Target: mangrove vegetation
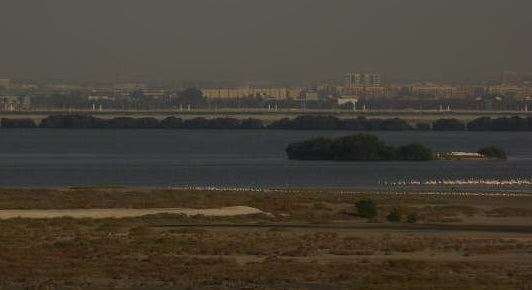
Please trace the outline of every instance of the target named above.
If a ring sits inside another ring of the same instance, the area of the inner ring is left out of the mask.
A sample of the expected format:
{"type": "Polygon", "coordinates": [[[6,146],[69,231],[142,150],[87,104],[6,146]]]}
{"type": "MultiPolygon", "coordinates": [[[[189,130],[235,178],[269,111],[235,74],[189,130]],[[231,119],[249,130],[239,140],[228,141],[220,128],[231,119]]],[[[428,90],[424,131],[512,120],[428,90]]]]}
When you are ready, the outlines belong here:
{"type": "Polygon", "coordinates": [[[138,118],[128,117],[117,117],[109,119],[98,118],[89,114],[59,114],[46,117],[39,122],[28,118],[1,118],[1,128],[63,128],[67,129],[84,128],[113,129],[264,129],[287,130],[335,130],[358,131],[409,131],[413,130],[424,131],[532,131],[532,117],[505,117],[497,118],[481,117],[468,122],[452,118],[444,118],[429,122],[410,123],[400,118],[390,118],[384,119],[359,116],[354,118],[341,118],[329,115],[303,115],[292,118],[284,118],[267,123],[260,119],[254,118],[240,119],[228,117],[209,118],[199,117],[185,119],[180,117],[172,116],[162,119],[151,117],[142,117],[138,118]]]}
{"type": "Polygon", "coordinates": [[[421,144],[415,143],[400,146],[396,147],[387,145],[375,136],[367,134],[357,134],[334,139],[324,138],[322,137],[289,144],[286,150],[289,159],[304,160],[331,160],[364,161],[396,160],[419,161],[431,160],[435,158],[434,152],[429,148],[421,144]]]}

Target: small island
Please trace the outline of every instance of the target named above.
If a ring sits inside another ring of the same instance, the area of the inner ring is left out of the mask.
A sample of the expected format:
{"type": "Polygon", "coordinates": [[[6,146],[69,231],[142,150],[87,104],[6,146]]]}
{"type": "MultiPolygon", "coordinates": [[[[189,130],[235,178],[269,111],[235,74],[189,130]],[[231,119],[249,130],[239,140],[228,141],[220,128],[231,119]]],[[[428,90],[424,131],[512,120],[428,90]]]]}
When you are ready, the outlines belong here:
{"type": "Polygon", "coordinates": [[[335,139],[321,138],[323,137],[292,143],[285,149],[289,159],[304,160],[335,160],[358,161],[406,160],[411,161],[422,161],[434,159],[434,152],[430,148],[418,143],[414,143],[396,147],[387,145],[375,136],[367,134],[357,134],[335,139]]]}
{"type": "Polygon", "coordinates": [[[436,153],[430,148],[422,144],[414,143],[398,146],[391,146],[386,144],[377,137],[369,134],[356,134],[353,135],[332,139],[321,137],[293,143],[289,144],[286,150],[289,159],[300,160],[327,160],[350,161],[391,161],[395,160],[412,161],[418,161],[464,159],[484,159],[489,158],[506,159],[506,153],[500,148],[493,146],[484,147],[480,149],[475,153],[454,152],[448,153],[436,153]]]}

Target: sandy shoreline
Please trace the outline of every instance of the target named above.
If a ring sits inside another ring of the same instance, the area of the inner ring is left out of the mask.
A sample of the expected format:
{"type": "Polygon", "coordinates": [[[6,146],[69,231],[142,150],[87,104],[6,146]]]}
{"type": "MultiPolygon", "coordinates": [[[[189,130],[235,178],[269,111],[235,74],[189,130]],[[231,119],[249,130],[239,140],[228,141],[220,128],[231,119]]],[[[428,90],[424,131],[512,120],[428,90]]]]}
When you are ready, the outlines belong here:
{"type": "Polygon", "coordinates": [[[34,209],[12,210],[0,210],[0,219],[21,218],[31,218],[35,219],[46,218],[58,218],[62,217],[81,218],[115,218],[136,217],[148,215],[165,213],[172,214],[184,214],[190,216],[196,215],[215,216],[232,216],[265,213],[262,211],[253,207],[243,206],[228,207],[204,209],[174,208],[161,208],[139,209],[120,208],[98,209],[34,209]]]}

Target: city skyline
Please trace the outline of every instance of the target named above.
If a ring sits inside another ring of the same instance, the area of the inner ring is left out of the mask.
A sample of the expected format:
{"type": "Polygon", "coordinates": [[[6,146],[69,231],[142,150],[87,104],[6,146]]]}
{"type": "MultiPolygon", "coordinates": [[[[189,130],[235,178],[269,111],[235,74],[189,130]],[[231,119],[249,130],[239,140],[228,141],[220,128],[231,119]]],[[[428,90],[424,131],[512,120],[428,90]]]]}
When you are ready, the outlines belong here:
{"type": "Polygon", "coordinates": [[[482,85],[495,84],[514,84],[529,86],[532,84],[532,72],[524,71],[502,71],[488,78],[478,78],[474,77],[462,79],[443,79],[419,78],[405,79],[397,78],[393,79],[388,77],[386,73],[371,71],[352,71],[339,72],[334,78],[310,80],[301,78],[285,79],[206,79],[202,78],[194,79],[188,79],[186,78],[169,80],[121,77],[108,79],[82,78],[77,79],[73,78],[44,79],[18,78],[13,78],[4,76],[0,77],[0,88],[5,88],[7,83],[16,86],[36,86],[40,87],[52,85],[74,85],[89,86],[141,84],[150,86],[171,88],[196,87],[224,87],[283,86],[306,86],[336,84],[369,85],[367,78],[377,78],[372,80],[376,84],[394,84],[429,83],[482,85]],[[357,81],[356,78],[362,78],[357,81]]]}

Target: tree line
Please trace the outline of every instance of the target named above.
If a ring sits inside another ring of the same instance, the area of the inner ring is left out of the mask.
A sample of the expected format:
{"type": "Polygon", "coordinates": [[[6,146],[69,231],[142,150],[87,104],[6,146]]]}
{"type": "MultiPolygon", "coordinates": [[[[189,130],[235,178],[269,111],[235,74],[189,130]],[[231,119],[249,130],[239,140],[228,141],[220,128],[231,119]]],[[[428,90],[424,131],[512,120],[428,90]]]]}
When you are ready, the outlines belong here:
{"type": "Polygon", "coordinates": [[[48,116],[39,123],[31,119],[7,118],[1,118],[1,128],[113,128],[150,129],[268,129],[291,130],[340,130],[363,131],[376,131],[381,130],[396,131],[419,130],[450,131],[532,131],[532,117],[525,118],[519,117],[506,117],[496,118],[482,117],[466,122],[452,118],[442,118],[430,123],[421,123],[411,124],[400,118],[391,118],[385,119],[360,117],[343,119],[334,116],[314,115],[304,115],[293,118],[284,118],[266,125],[262,120],[254,118],[240,119],[223,117],[209,119],[202,117],[187,119],[172,116],[161,120],[151,117],[134,118],[130,117],[118,117],[110,119],[103,119],[89,115],[81,114],[63,114],[48,116]]]}
{"type": "Polygon", "coordinates": [[[258,119],[248,118],[249,119],[221,118],[208,119],[200,117],[189,119],[185,119],[173,117],[168,117],[162,120],[151,117],[134,118],[130,117],[118,117],[110,119],[103,119],[88,115],[52,115],[42,120],[39,125],[32,119],[13,119],[3,118],[1,121],[2,128],[65,128],[69,129],[80,128],[107,129],[177,129],[181,128],[186,129],[260,129],[265,127],[262,121],[258,119]]]}

